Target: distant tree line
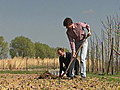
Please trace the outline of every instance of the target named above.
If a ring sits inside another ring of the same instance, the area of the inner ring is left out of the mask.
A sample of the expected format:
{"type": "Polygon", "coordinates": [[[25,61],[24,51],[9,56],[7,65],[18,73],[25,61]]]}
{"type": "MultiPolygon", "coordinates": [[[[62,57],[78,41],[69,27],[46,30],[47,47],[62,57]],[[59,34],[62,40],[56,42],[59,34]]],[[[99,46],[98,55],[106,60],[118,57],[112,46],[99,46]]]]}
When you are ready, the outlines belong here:
{"type": "MultiPolygon", "coordinates": [[[[33,43],[29,38],[22,36],[15,37],[12,41],[11,39],[10,46],[11,47],[8,47],[8,43],[4,41],[4,37],[2,36],[0,36],[0,59],[4,59],[8,57],[8,53],[10,54],[11,58],[17,57],[21,57],[25,58],[23,57],[32,58],[38,58],[38,57],[42,59],[47,58],[54,58],[58,57],[57,50],[59,47],[53,48],[52,48],[45,44],[43,44],[39,42],[37,42],[33,43]]],[[[65,51],[69,51],[65,48],[64,49],[65,51]]]]}
{"type": "Polygon", "coordinates": [[[3,59],[8,57],[8,53],[9,49],[8,47],[8,43],[4,41],[4,39],[1,35],[0,38],[0,59],[3,59]]]}

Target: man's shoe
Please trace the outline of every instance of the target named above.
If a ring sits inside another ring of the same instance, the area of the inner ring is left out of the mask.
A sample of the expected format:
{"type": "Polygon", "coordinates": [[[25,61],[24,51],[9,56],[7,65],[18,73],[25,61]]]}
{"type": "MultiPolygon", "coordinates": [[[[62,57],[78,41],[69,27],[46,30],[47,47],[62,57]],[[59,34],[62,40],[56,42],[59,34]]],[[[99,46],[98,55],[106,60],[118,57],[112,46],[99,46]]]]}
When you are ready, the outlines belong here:
{"type": "Polygon", "coordinates": [[[83,78],[87,78],[85,77],[87,76],[81,73],[81,77],[83,78]]]}
{"type": "Polygon", "coordinates": [[[72,79],[74,79],[73,75],[71,78],[72,79]]]}
{"type": "Polygon", "coordinates": [[[83,78],[87,78],[85,76],[81,76],[83,78]]]}
{"type": "Polygon", "coordinates": [[[75,72],[75,75],[79,75],[79,72],[75,72]]]}

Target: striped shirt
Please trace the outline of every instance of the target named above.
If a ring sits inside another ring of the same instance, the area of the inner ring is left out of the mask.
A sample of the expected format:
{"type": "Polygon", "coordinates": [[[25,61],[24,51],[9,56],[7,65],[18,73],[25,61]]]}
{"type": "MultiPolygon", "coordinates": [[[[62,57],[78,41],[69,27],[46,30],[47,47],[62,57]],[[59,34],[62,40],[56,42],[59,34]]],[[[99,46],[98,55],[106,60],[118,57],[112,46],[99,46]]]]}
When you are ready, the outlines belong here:
{"type": "Polygon", "coordinates": [[[69,28],[66,33],[68,37],[72,51],[72,52],[76,52],[75,49],[75,43],[73,42],[77,42],[84,39],[86,36],[84,29],[85,27],[88,31],[89,33],[90,29],[90,28],[88,24],[80,22],[76,23],[73,23],[73,28],[69,30],[69,28]]]}

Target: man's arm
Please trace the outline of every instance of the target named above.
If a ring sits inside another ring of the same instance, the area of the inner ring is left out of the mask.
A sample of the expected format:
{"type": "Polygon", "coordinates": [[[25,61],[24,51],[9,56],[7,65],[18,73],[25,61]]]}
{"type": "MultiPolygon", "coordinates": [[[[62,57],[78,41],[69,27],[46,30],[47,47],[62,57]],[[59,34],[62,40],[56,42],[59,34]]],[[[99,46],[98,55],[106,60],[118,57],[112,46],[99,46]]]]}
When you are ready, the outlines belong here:
{"type": "Polygon", "coordinates": [[[91,36],[91,32],[89,24],[88,26],[87,24],[86,28],[88,31],[88,36],[87,34],[88,37],[91,36]]]}
{"type": "Polygon", "coordinates": [[[88,31],[88,35],[86,36],[91,36],[91,32],[90,27],[88,24],[84,23],[80,23],[82,27],[87,29],[88,31]]]}
{"type": "Polygon", "coordinates": [[[59,57],[59,61],[60,67],[59,75],[60,77],[62,72],[63,66],[63,64],[62,59],[63,58],[59,57]]]}
{"type": "Polygon", "coordinates": [[[68,37],[70,44],[73,55],[74,58],[75,56],[76,51],[75,48],[75,44],[73,38],[67,33],[66,33],[68,37]]]}

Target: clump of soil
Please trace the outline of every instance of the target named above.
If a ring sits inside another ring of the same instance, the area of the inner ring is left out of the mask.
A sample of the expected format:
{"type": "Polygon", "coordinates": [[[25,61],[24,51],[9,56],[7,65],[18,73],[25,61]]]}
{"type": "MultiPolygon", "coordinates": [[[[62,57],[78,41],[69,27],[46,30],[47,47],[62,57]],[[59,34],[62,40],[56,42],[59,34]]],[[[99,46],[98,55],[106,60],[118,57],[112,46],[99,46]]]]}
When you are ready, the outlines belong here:
{"type": "Polygon", "coordinates": [[[47,71],[45,72],[38,77],[38,79],[55,79],[59,77],[60,76],[53,75],[47,71]]]}

